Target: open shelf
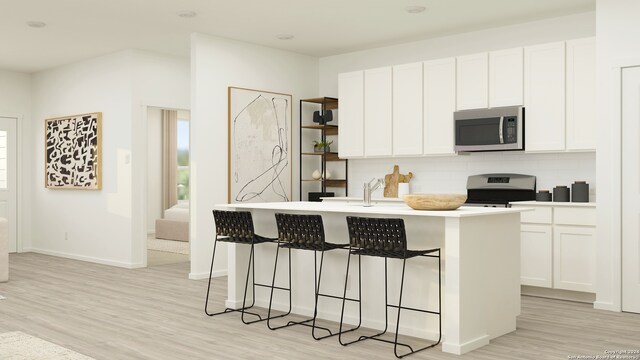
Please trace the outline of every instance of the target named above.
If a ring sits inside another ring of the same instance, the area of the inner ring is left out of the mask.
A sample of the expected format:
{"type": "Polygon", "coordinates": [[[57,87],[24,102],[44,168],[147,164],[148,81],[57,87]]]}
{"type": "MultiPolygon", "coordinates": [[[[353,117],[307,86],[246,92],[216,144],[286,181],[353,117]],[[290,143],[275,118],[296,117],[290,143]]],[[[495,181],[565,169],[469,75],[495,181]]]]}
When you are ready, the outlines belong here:
{"type": "Polygon", "coordinates": [[[346,159],[341,159],[338,157],[338,153],[334,152],[305,152],[300,154],[304,155],[321,156],[325,156],[325,160],[328,161],[346,161],[346,159]]]}
{"type": "Polygon", "coordinates": [[[327,142],[327,138],[331,137],[330,142],[337,142],[339,139],[335,136],[339,134],[338,125],[314,123],[308,119],[312,109],[318,111],[322,117],[329,111],[337,110],[339,102],[337,98],[327,97],[318,97],[300,100],[300,180],[300,199],[304,200],[307,194],[313,194],[314,200],[326,194],[333,194],[336,188],[344,189],[344,191],[339,191],[348,197],[348,160],[340,158],[337,152],[311,152],[308,141],[313,140],[327,142]],[[304,171],[303,157],[309,160],[304,162],[309,166],[318,162],[311,161],[309,156],[316,157],[319,161],[321,167],[317,170],[324,174],[328,170],[327,164],[331,162],[332,171],[338,169],[337,173],[344,174],[344,179],[303,179],[303,174],[310,174],[310,171],[304,171]],[[326,190],[329,188],[333,189],[329,192],[326,190]],[[306,153],[302,148],[307,148],[306,153]],[[306,103],[306,109],[302,108],[306,103]],[[316,132],[311,132],[307,130],[313,130],[316,132]],[[307,117],[306,122],[303,118],[307,117]]]}
{"type": "Polygon", "coordinates": [[[325,134],[330,136],[333,135],[338,135],[338,126],[336,125],[302,125],[301,128],[306,129],[311,129],[322,130],[326,133],[325,134]]]}

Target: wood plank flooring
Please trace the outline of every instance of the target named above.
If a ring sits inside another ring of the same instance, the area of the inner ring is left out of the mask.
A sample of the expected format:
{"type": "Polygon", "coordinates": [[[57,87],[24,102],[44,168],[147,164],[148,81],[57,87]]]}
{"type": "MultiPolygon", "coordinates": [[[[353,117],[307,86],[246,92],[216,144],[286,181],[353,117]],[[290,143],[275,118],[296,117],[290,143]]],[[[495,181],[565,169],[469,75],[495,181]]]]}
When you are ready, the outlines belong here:
{"type": "MultiPolygon", "coordinates": [[[[318,342],[311,338],[308,328],[299,326],[270,332],[263,323],[248,325],[241,324],[238,313],[210,318],[203,313],[203,301],[206,290],[206,281],[187,280],[188,263],[171,264],[144,269],[130,270],[30,253],[10,255],[11,282],[0,284],[0,293],[8,298],[0,301],[0,332],[21,331],[98,359],[382,359],[394,359],[392,347],[386,344],[371,341],[342,348],[334,337],[318,342]]],[[[439,347],[414,355],[409,359],[536,359],[566,359],[570,355],[604,355],[605,350],[640,349],[640,315],[592,310],[591,305],[523,296],[517,331],[492,341],[490,345],[462,356],[442,353],[439,347]]],[[[218,278],[215,289],[220,294],[213,299],[218,304],[223,305],[225,281],[218,278]]]]}

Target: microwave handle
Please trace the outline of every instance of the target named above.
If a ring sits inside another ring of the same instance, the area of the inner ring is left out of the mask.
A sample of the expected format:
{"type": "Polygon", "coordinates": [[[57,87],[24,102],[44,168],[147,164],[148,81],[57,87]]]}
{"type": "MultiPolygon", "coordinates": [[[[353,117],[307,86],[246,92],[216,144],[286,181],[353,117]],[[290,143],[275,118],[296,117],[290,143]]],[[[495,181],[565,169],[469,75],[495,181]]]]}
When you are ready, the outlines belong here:
{"type": "Polygon", "coordinates": [[[500,117],[499,126],[499,140],[500,144],[504,144],[503,131],[504,116],[502,116],[500,117]]]}

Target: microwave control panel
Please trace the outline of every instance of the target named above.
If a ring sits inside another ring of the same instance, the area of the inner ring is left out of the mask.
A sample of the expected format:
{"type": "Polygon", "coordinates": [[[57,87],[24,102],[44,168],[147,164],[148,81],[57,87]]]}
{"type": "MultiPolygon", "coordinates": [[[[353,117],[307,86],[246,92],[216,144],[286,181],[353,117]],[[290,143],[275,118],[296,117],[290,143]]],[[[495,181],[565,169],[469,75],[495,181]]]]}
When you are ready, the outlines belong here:
{"type": "Polygon", "coordinates": [[[504,143],[517,143],[518,139],[517,138],[517,117],[514,116],[504,117],[504,143]]]}

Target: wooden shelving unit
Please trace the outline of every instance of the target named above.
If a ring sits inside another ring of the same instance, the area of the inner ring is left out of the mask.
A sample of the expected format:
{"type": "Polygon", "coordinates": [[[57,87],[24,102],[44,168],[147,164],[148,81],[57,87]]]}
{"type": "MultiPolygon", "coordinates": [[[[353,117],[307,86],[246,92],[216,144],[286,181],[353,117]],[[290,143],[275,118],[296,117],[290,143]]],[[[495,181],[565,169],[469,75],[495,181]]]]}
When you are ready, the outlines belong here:
{"type": "Polygon", "coordinates": [[[319,184],[319,192],[326,193],[328,188],[335,188],[344,189],[346,197],[348,194],[348,161],[345,159],[340,159],[337,152],[314,152],[304,151],[303,131],[314,131],[319,133],[321,141],[326,141],[328,136],[332,136],[335,145],[337,144],[338,126],[329,124],[323,125],[313,123],[310,119],[306,121],[304,119],[303,105],[311,103],[318,105],[318,109],[323,117],[327,110],[334,110],[338,109],[339,102],[337,98],[325,97],[300,99],[300,181],[300,199],[304,200],[305,190],[303,184],[311,184],[315,183],[319,184]],[[309,173],[308,169],[304,169],[303,160],[306,157],[317,157],[320,161],[320,170],[323,175],[327,173],[327,162],[344,162],[344,179],[310,179],[303,174],[309,173]]]}

